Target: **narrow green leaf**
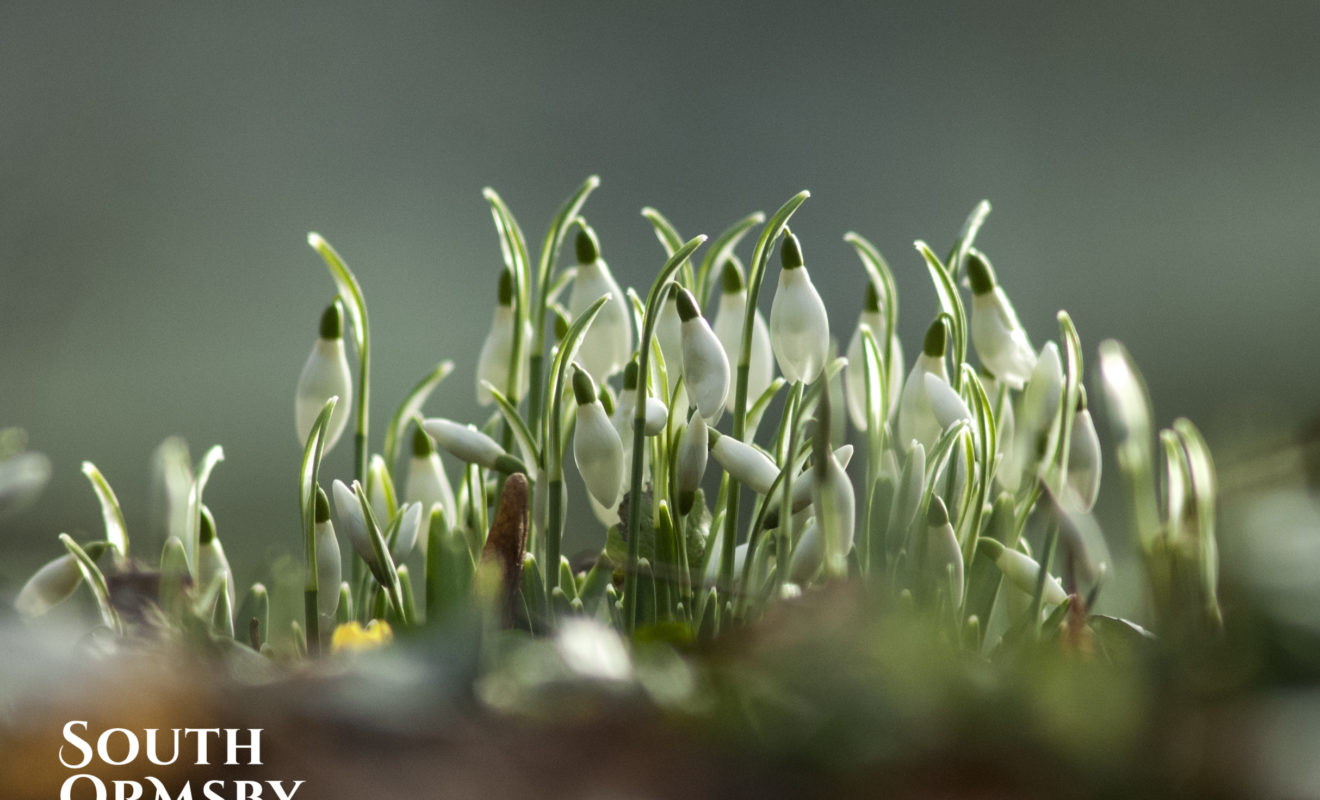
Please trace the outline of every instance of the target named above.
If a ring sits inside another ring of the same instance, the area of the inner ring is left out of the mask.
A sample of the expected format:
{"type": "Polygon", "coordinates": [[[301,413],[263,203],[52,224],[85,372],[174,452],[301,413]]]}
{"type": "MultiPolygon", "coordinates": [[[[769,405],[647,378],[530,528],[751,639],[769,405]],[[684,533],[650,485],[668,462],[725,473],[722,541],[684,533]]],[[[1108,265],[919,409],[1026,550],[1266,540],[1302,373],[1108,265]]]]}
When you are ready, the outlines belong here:
{"type": "Polygon", "coordinates": [[[198,538],[200,534],[202,501],[204,490],[216,465],[224,459],[223,449],[218,445],[213,445],[203,456],[194,472],[195,477],[189,498],[188,511],[188,520],[190,527],[189,538],[184,541],[185,547],[190,548],[189,555],[195,561],[199,543],[198,538]]]}
{"type": "Polygon", "coordinates": [[[990,201],[982,199],[974,208],[966,219],[955,244],[949,255],[947,262],[950,276],[956,281],[962,272],[965,263],[966,257],[972,246],[975,238],[991,209],[990,201]]]}
{"type": "Polygon", "coordinates": [[[721,267],[730,256],[741,240],[751,228],[763,222],[765,218],[762,212],[756,211],[739,220],[715,237],[702,260],[697,274],[694,292],[702,307],[706,306],[713,283],[711,277],[715,269],[721,267]]]}
{"type": "Polygon", "coordinates": [[[1117,462],[1125,480],[1138,538],[1145,550],[1150,551],[1159,535],[1160,526],[1158,506],[1154,491],[1154,454],[1152,442],[1152,412],[1145,383],[1123,346],[1115,340],[1105,340],[1099,345],[1099,368],[1117,444],[1117,462]]]}
{"type": "Polygon", "coordinates": [[[952,320],[953,328],[951,332],[954,370],[953,374],[954,388],[960,389],[962,374],[958,366],[965,362],[967,341],[967,322],[965,309],[953,279],[947,269],[924,241],[918,240],[914,245],[925,261],[935,287],[941,308],[952,320]]]}
{"type": "MultiPolygon", "coordinates": [[[[667,257],[672,256],[683,244],[684,240],[673,225],[657,210],[651,207],[644,207],[641,212],[642,216],[652,225],[657,237],[665,251],[667,257]]],[[[692,287],[696,284],[690,261],[685,261],[679,270],[682,275],[678,282],[687,287],[692,287]]]]}
{"type": "Polygon", "coordinates": [[[771,383],[755,401],[749,409],[745,423],[745,439],[750,440],[754,439],[764,414],[779,391],[786,385],[786,380],[780,375],[774,379],[771,383]]]}
{"type": "Polygon", "coordinates": [[[367,321],[365,301],[359,284],[355,276],[337,252],[320,234],[313,232],[308,234],[308,243],[321,257],[327,266],[340,294],[344,301],[354,333],[354,340],[359,352],[366,350],[366,339],[367,321]]]}
{"type": "Polygon", "coordinates": [[[82,471],[90,481],[98,499],[106,532],[106,540],[115,550],[119,558],[127,558],[129,549],[128,535],[121,507],[114,491],[96,466],[91,461],[83,461],[82,471]]]}
{"type": "MultiPolygon", "coordinates": [[[[542,441],[560,442],[559,430],[566,371],[575,358],[583,336],[600,310],[608,300],[608,296],[602,296],[586,309],[574,322],[561,342],[551,366],[550,402],[551,410],[548,418],[541,423],[550,427],[542,441]]],[[[562,479],[562,451],[556,446],[547,448],[542,454],[550,480],[562,479]]]]}
{"type": "Polygon", "coordinates": [[[454,369],[454,363],[449,359],[440,362],[410,390],[392,416],[385,432],[383,456],[389,469],[394,468],[398,445],[409,422],[420,413],[422,407],[432,392],[454,369]]]}
{"type": "Polygon", "coordinates": [[[66,549],[75,558],[84,580],[92,591],[103,622],[110,629],[122,635],[124,631],[122,621],[111,603],[107,584],[104,576],[93,558],[66,533],[60,533],[59,539],[66,549]]]}
{"type": "Polygon", "coordinates": [[[869,240],[854,232],[848,232],[844,237],[845,241],[854,247],[872,282],[878,290],[884,310],[885,330],[874,332],[877,337],[882,337],[886,343],[892,340],[898,316],[898,296],[896,284],[891,269],[877,248],[869,240]]]}
{"type": "Polygon", "coordinates": [[[517,410],[501,392],[489,382],[483,381],[483,385],[490,391],[500,413],[512,432],[521,452],[524,464],[529,465],[535,465],[540,463],[540,454],[530,430],[517,410]]]}
{"type": "Polygon", "coordinates": [[[1187,418],[1177,418],[1172,425],[1181,441],[1186,453],[1189,482],[1192,495],[1198,539],[1199,564],[1207,616],[1214,627],[1222,626],[1222,615],[1218,600],[1218,577],[1219,561],[1215,527],[1216,478],[1214,464],[1208,447],[1196,426],[1187,418]]]}

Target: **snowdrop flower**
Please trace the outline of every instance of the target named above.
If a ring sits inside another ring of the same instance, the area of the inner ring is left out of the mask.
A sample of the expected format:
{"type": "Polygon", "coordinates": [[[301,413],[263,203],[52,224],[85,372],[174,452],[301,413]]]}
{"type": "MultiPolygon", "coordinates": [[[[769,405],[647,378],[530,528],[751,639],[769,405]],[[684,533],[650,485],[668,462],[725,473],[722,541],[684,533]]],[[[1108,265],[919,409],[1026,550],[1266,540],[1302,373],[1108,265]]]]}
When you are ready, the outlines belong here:
{"type": "Polygon", "coordinates": [[[782,267],[772,305],[770,320],[770,336],[773,351],[780,370],[787,380],[810,383],[820,374],[828,357],[830,344],[827,311],[806,270],[797,236],[787,231],[781,251],[782,267]]]}
{"type": "Polygon", "coordinates": [[[885,323],[878,290],[875,284],[867,280],[865,303],[847,350],[847,365],[844,376],[848,413],[854,428],[860,431],[867,431],[866,406],[866,389],[862,329],[864,325],[868,327],[881,349],[881,355],[886,361],[881,365],[889,370],[887,416],[892,419],[898,408],[904,368],[904,359],[896,337],[891,337],[885,344],[885,323]]]}
{"type": "Polygon", "coordinates": [[[331,518],[329,501],[324,491],[318,485],[315,509],[314,537],[317,551],[318,608],[320,616],[324,619],[333,619],[339,603],[339,587],[342,580],[342,556],[331,518]]]}
{"type": "Polygon", "coordinates": [[[816,519],[822,533],[825,573],[832,577],[841,577],[847,573],[847,556],[853,545],[855,526],[855,496],[852,483],[829,447],[828,436],[830,417],[830,407],[827,401],[820,405],[820,418],[813,438],[812,499],[816,519]]]}
{"type": "Polygon", "coordinates": [[[999,452],[1006,453],[1012,448],[1015,435],[1015,417],[1013,407],[1012,396],[1006,392],[1002,408],[998,408],[998,398],[1002,384],[992,375],[983,369],[979,376],[991,407],[996,413],[995,419],[999,452]]]}
{"type": "Polygon", "coordinates": [[[606,262],[599,257],[599,245],[594,231],[583,222],[575,239],[578,264],[570,296],[569,308],[571,317],[576,319],[599,298],[607,295],[611,297],[600,310],[582,339],[578,353],[578,360],[586,371],[603,381],[623,368],[632,354],[631,333],[626,297],[611,274],[606,262]]]}
{"type": "Polygon", "coordinates": [[[199,548],[197,556],[197,569],[198,585],[204,590],[219,575],[224,574],[225,588],[230,608],[234,610],[236,597],[235,584],[231,569],[216,531],[215,521],[209,509],[204,504],[201,509],[201,520],[199,536],[199,548]]]}
{"type": "MultiPolygon", "coordinates": [[[[21,615],[29,619],[42,615],[72,595],[82,581],[82,574],[77,561],[72,553],[67,553],[43,565],[23,586],[14,600],[14,606],[21,615]]],[[[106,542],[92,542],[84,547],[84,551],[95,561],[110,545],[106,542]]]]}
{"type": "Polygon", "coordinates": [[[494,439],[470,425],[463,425],[444,418],[431,418],[422,420],[422,428],[439,446],[462,461],[505,473],[526,472],[525,466],[517,459],[506,452],[494,439]]]}
{"type": "MultiPolygon", "coordinates": [[[[1000,570],[1010,584],[1029,595],[1034,595],[1036,585],[1040,571],[1040,564],[1030,557],[1014,549],[1007,548],[999,542],[991,538],[980,538],[977,546],[1000,570]]],[[[1067,594],[1056,577],[1047,574],[1044,586],[1043,598],[1045,603],[1051,605],[1059,605],[1067,599],[1067,594]]]]}
{"type": "MultiPolygon", "coordinates": [[[[664,360],[669,392],[673,394],[679,380],[683,375],[681,327],[682,323],[677,306],[678,284],[669,284],[656,324],[655,333],[664,360]]],[[[686,389],[681,387],[673,402],[680,408],[686,408],[688,404],[686,389]]]]}
{"type": "MultiPolygon", "coordinates": [[[[720,526],[719,530],[715,531],[709,541],[711,556],[708,560],[705,577],[706,583],[713,586],[718,582],[723,549],[724,526],[720,526]]],[[[734,553],[732,574],[736,582],[744,570],[748,546],[747,543],[736,545],[734,553]]]]}
{"type": "MultiPolygon", "coordinates": [[[[925,376],[932,376],[948,386],[948,376],[944,358],[946,343],[946,330],[943,319],[936,319],[928,329],[923,340],[923,348],[906,380],[902,391],[898,421],[899,443],[906,448],[914,439],[921,444],[928,451],[938,438],[943,429],[933,410],[925,376]]],[[[942,402],[942,409],[947,412],[950,408],[947,402],[942,402]]]]}
{"type": "Polygon", "coordinates": [[[1035,474],[1046,457],[1053,449],[1057,436],[1057,423],[1064,380],[1061,362],[1056,344],[1050,341],[1042,348],[1035,367],[1022,395],[1016,421],[1017,426],[1012,445],[999,472],[1000,482],[1011,491],[1017,491],[1025,476],[1035,474]]]}
{"type": "MultiPolygon", "coordinates": [[[[791,509],[794,516],[808,507],[812,501],[812,482],[806,474],[795,477],[791,490],[791,509]]],[[[770,529],[778,527],[779,515],[780,495],[777,491],[770,499],[765,518],[765,528],[770,529]]],[[[850,463],[854,450],[852,444],[844,444],[834,450],[833,454],[840,467],[846,470],[850,463]]]]}
{"type": "Polygon", "coordinates": [[[927,398],[932,414],[942,431],[959,420],[974,422],[974,418],[966,403],[950,384],[934,375],[928,373],[923,376],[927,398]]]}
{"type": "MultiPolygon", "coordinates": [[[[722,267],[720,299],[713,323],[713,329],[725,353],[730,366],[738,364],[741,354],[741,342],[747,302],[747,295],[743,275],[736,259],[731,257],[722,267]]],[[[764,317],[758,309],[754,315],[747,388],[747,402],[752,403],[764,393],[773,380],[774,362],[769,332],[764,317]]],[[[731,413],[735,411],[735,392],[731,390],[726,398],[726,407],[731,413]]]]}
{"type": "Polygon", "coordinates": [[[964,589],[964,563],[957,537],[950,522],[946,506],[940,496],[932,496],[927,516],[927,564],[937,591],[948,588],[951,604],[955,609],[961,607],[964,589]]]}
{"type": "Polygon", "coordinates": [[[352,381],[344,345],[342,311],[340,303],[337,298],[325,311],[321,318],[319,336],[301,372],[295,395],[295,424],[300,443],[306,443],[318,415],[329,398],[336,395],[338,399],[325,431],[324,450],[328,452],[338,440],[346,427],[352,402],[352,381]]]}
{"type": "Polygon", "coordinates": [[[804,530],[793,551],[790,562],[789,575],[791,581],[804,586],[818,574],[824,558],[824,546],[819,527],[813,520],[804,530]]]}
{"type": "Polygon", "coordinates": [[[1079,387],[1078,405],[1074,413],[1070,443],[1066,484],[1060,494],[1060,502],[1067,510],[1077,512],[1089,512],[1094,506],[1099,491],[1101,472],[1101,450],[1094,423],[1087,407],[1085,388],[1079,387]]]}
{"type": "Polygon", "coordinates": [[[624,478],[623,457],[623,446],[618,432],[610,422],[597,396],[595,386],[589,374],[575,365],[572,384],[577,405],[574,438],[574,460],[591,496],[605,508],[612,508],[618,501],[624,478]]]}
{"type": "MultiPolygon", "coordinates": [[[[513,356],[513,348],[516,320],[513,305],[513,275],[506,267],[500,274],[498,290],[498,301],[492,316],[490,329],[484,341],[478,358],[476,374],[476,391],[477,401],[480,406],[487,406],[495,402],[490,390],[484,383],[488,382],[507,397],[515,406],[526,393],[529,385],[529,373],[522,363],[516,364],[517,382],[511,397],[507,389],[509,382],[509,371],[513,356]]],[[[529,322],[523,321],[523,341],[529,341],[531,337],[531,327],[529,322]]]]}
{"type": "Polygon", "coordinates": [[[372,454],[369,463],[367,477],[367,496],[374,513],[380,515],[378,519],[385,520],[393,518],[397,512],[399,503],[397,492],[383,457],[379,454],[372,454]]]}
{"type": "Polygon", "coordinates": [[[333,523],[336,530],[347,538],[353,549],[370,569],[375,577],[384,585],[388,580],[381,562],[378,560],[368,532],[367,524],[359,497],[364,492],[359,482],[354,481],[351,489],[338,479],[331,484],[334,503],[333,512],[333,523]]]}
{"type": "MultiPolygon", "coordinates": [[[[626,451],[631,447],[634,415],[635,416],[639,369],[635,360],[629,362],[624,371],[622,389],[612,411],[611,418],[623,441],[626,451]]],[[[663,431],[668,421],[668,409],[659,398],[647,396],[644,414],[644,435],[653,437],[663,431]]],[[[602,385],[601,390],[603,395],[607,388],[602,385]]]]}
{"type": "Polygon", "coordinates": [[[720,434],[717,430],[710,428],[708,432],[710,439],[709,453],[728,473],[731,477],[760,494],[767,494],[780,471],[774,461],[754,446],[740,441],[733,437],[720,434]]]}
{"type": "Polygon", "coordinates": [[[422,528],[423,508],[419,502],[412,502],[400,508],[395,518],[390,524],[394,531],[390,545],[391,558],[397,563],[404,561],[412,551],[417,542],[422,528]]]}
{"type": "Polygon", "coordinates": [[[679,514],[686,514],[691,510],[708,462],[708,429],[704,419],[700,413],[693,413],[679,437],[677,446],[675,475],[678,492],[677,503],[679,514]]]}
{"type": "Polygon", "coordinates": [[[722,413],[730,386],[730,363],[720,342],[708,323],[701,315],[694,297],[685,288],[678,289],[678,309],[682,324],[682,356],[685,381],[690,401],[707,420],[714,423],[722,413]]]}
{"type": "Polygon", "coordinates": [[[1012,388],[1021,390],[1035,366],[1036,354],[1007,296],[997,284],[993,268],[981,252],[970,250],[967,260],[968,277],[973,295],[971,306],[970,332],[973,345],[982,364],[999,379],[1012,388]]]}
{"type": "Polygon", "coordinates": [[[423,509],[429,509],[438,504],[442,507],[448,520],[457,520],[457,507],[452,488],[438,453],[434,449],[431,439],[421,428],[415,428],[412,443],[412,452],[405,484],[404,501],[421,503],[423,509]]]}

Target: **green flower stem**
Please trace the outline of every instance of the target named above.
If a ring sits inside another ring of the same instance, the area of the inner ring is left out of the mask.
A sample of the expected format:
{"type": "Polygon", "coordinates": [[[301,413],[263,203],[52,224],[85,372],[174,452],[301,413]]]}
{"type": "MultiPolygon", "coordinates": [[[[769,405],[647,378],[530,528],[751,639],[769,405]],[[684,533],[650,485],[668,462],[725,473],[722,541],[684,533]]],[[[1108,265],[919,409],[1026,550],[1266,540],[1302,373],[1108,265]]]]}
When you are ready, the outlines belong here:
{"type": "Polygon", "coordinates": [[[308,652],[313,656],[318,654],[320,649],[319,611],[318,606],[319,583],[317,549],[315,533],[315,512],[319,467],[323,452],[325,431],[339,397],[332,397],[327,400],[313,425],[306,444],[300,468],[300,501],[301,519],[306,561],[306,580],[304,594],[304,604],[308,652]]]}
{"type": "Polygon", "coordinates": [[[354,440],[354,479],[365,484],[368,466],[367,438],[368,430],[370,351],[370,336],[366,305],[360,286],[355,276],[334,248],[317,233],[309,233],[307,242],[316,250],[328,267],[340,293],[343,297],[352,323],[359,359],[358,386],[354,440]]]}
{"type": "MultiPolygon", "coordinates": [[[[781,452],[784,458],[784,475],[777,533],[776,554],[778,567],[775,572],[775,588],[782,584],[790,562],[789,558],[792,545],[792,485],[794,481],[795,466],[794,453],[797,444],[803,386],[802,381],[793,381],[786,405],[786,411],[788,419],[788,434],[787,445],[781,452]]],[[[828,446],[825,451],[828,458],[828,446]]],[[[751,554],[749,545],[749,561],[751,554]]]]}
{"type": "MultiPolygon", "coordinates": [[[[790,217],[811,194],[804,190],[788,200],[775,214],[763,230],[754,249],[752,265],[747,284],[748,294],[739,357],[736,370],[735,402],[732,435],[742,442],[746,432],[748,388],[753,329],[760,289],[774,243],[783,232],[790,217]]],[[[727,588],[733,584],[733,562],[738,526],[740,487],[736,480],[730,478],[724,524],[724,535],[718,584],[727,588]]]]}
{"type": "Polygon", "coordinates": [[[1058,509],[1052,509],[1050,522],[1047,529],[1045,542],[1030,609],[1029,624],[1034,638],[1038,638],[1041,632],[1040,615],[1043,607],[1045,583],[1050,573],[1051,564],[1057,547],[1060,525],[1058,515],[1058,509]]]}
{"type": "Polygon", "coordinates": [[[638,577],[637,573],[640,533],[641,494],[643,467],[645,455],[645,411],[650,381],[649,365],[655,329],[669,280],[688,258],[707,238],[702,234],[689,241],[669,258],[653,283],[648,295],[638,350],[638,383],[633,421],[633,447],[628,499],[627,541],[628,549],[625,573],[624,622],[628,633],[635,631],[636,621],[638,577]]]}

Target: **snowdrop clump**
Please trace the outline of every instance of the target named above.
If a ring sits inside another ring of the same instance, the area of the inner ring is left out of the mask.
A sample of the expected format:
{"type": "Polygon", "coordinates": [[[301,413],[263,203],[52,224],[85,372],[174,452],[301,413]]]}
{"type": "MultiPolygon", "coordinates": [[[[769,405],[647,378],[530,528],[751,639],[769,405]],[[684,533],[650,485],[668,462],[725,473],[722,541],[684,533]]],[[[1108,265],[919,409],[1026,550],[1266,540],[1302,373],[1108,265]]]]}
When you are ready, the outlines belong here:
{"type": "MultiPolygon", "coordinates": [[[[713,238],[685,238],[653,208],[643,212],[665,249],[650,283],[625,292],[607,265],[583,207],[599,182],[592,177],[563,203],[535,255],[507,204],[492,190],[485,191],[504,255],[489,332],[479,353],[467,355],[484,419],[464,420],[438,388],[456,364],[441,360],[400,402],[382,433],[370,431],[370,336],[363,288],[340,255],[315,233],[308,240],[328,268],[338,295],[321,316],[319,336],[292,390],[302,455],[299,472],[300,529],[287,538],[303,547],[304,614],[292,629],[297,653],[317,654],[374,619],[401,630],[481,609],[481,618],[540,632],[571,630],[586,618],[626,633],[659,623],[704,639],[759,619],[770,607],[849,580],[944,631],[945,638],[980,653],[1088,619],[1099,582],[1110,572],[1101,547],[1082,545],[1100,486],[1102,442],[1088,409],[1082,342],[1069,316],[1060,310],[1058,338],[1035,350],[987,256],[973,245],[990,206],[979,204],[943,260],[922,241],[897,276],[873,244],[852,232],[838,246],[807,232],[831,273],[842,271],[850,245],[865,277],[865,294],[843,356],[835,356],[829,313],[808,272],[800,238],[786,227],[809,194],[797,194],[771,215],[749,214],[713,238]],[[927,326],[919,348],[903,341],[897,331],[898,286],[922,279],[934,284],[936,305],[910,310],[927,326]],[[352,474],[332,475],[322,460],[353,420],[352,474]],[[766,320],[761,295],[776,248],[780,263],[766,320]],[[736,251],[755,230],[745,270],[736,251]],[[561,263],[561,250],[572,233],[574,263],[561,263]],[[564,556],[569,539],[587,556],[564,556]]],[[[1147,559],[1157,619],[1185,619],[1189,607],[1207,627],[1218,624],[1213,464],[1196,428],[1183,419],[1157,437],[1141,377],[1120,345],[1108,340],[1099,347],[1099,384],[1116,424],[1118,463],[1136,510],[1136,536],[1147,559]]],[[[259,583],[239,594],[203,489],[224,453],[215,447],[195,466],[175,457],[161,483],[182,488],[159,567],[165,621],[195,617],[223,636],[268,655],[272,646],[268,591],[259,583]]],[[[107,628],[129,636],[141,622],[111,599],[106,581],[134,569],[120,502],[94,465],[84,466],[103,510],[107,536],[83,543],[61,536],[64,550],[18,591],[17,610],[35,620],[86,583],[107,628]]],[[[30,476],[0,447],[0,501],[19,496],[30,476]]]]}

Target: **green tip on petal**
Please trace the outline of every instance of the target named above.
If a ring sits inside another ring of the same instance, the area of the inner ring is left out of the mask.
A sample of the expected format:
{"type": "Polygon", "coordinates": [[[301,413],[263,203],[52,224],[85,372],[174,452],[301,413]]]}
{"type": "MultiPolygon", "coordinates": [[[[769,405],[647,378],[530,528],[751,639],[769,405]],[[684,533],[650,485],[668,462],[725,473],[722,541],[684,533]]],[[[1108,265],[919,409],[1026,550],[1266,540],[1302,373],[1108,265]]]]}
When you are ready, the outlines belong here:
{"type": "Polygon", "coordinates": [[[781,263],[784,270],[799,268],[804,266],[804,262],[798,238],[792,233],[786,230],[781,252],[781,263]]]}
{"type": "Polygon", "coordinates": [[[597,400],[595,385],[590,375],[584,370],[575,364],[572,380],[573,391],[578,405],[587,405],[597,400]]]}
{"type": "MultiPolygon", "coordinates": [[[[881,309],[879,291],[874,281],[868,280],[866,286],[864,304],[864,311],[872,313],[878,313],[881,309]]],[[[884,332],[876,332],[878,336],[884,332]]]]}
{"type": "Polygon", "coordinates": [[[554,334],[557,342],[562,341],[566,335],[571,326],[570,320],[556,309],[554,321],[554,334]]]}
{"type": "Polygon", "coordinates": [[[202,506],[201,513],[201,519],[199,540],[201,544],[208,544],[216,538],[216,528],[214,519],[210,511],[206,506],[202,506]]]}
{"type": "Polygon", "coordinates": [[[607,416],[612,417],[615,409],[614,395],[607,383],[601,383],[597,396],[603,407],[607,416]]]}
{"type": "Polygon", "coordinates": [[[637,389],[639,369],[637,361],[634,359],[628,362],[624,369],[622,381],[622,387],[625,391],[637,389]]]}
{"type": "Polygon", "coordinates": [[[994,539],[987,537],[980,537],[977,542],[977,546],[981,553],[993,562],[997,562],[1004,552],[1006,548],[1001,543],[994,539]]]}
{"type": "Polygon", "coordinates": [[[507,307],[512,306],[513,298],[513,276],[511,271],[506,267],[500,273],[498,285],[498,302],[500,306],[507,307]]]}
{"type": "Polygon", "coordinates": [[[994,271],[990,263],[980,251],[973,249],[968,252],[966,263],[968,278],[973,294],[979,296],[992,292],[996,284],[996,279],[994,271]]]}
{"type": "Polygon", "coordinates": [[[829,433],[831,425],[831,406],[829,402],[828,392],[823,392],[817,411],[818,419],[810,421],[812,425],[811,431],[813,468],[818,478],[824,478],[828,471],[828,460],[832,457],[830,449],[829,433]]]}
{"type": "Polygon", "coordinates": [[[575,241],[576,256],[579,264],[591,264],[599,259],[599,244],[594,230],[583,221],[580,221],[580,226],[575,241]]]}
{"type": "Polygon", "coordinates": [[[943,526],[949,522],[948,512],[943,500],[938,495],[933,495],[928,509],[927,520],[928,526],[933,527],[943,526]]]}
{"type": "Polygon", "coordinates": [[[1080,381],[1078,387],[1078,397],[1075,412],[1079,413],[1083,411],[1087,410],[1087,395],[1085,387],[1080,384],[1080,381]]]}
{"type": "Polygon", "coordinates": [[[315,514],[314,521],[319,524],[328,521],[331,515],[329,502],[325,491],[318,485],[315,506],[315,514]]]}
{"type": "Polygon", "coordinates": [[[729,258],[724,263],[721,274],[722,294],[736,294],[743,291],[745,285],[744,276],[735,258],[729,258]]]}
{"type": "Polygon", "coordinates": [[[685,289],[680,288],[678,292],[678,297],[677,306],[680,319],[684,322],[694,319],[700,316],[700,312],[695,300],[691,293],[685,289]]]}
{"type": "Polygon", "coordinates": [[[113,546],[108,542],[103,540],[97,540],[83,545],[83,550],[93,561],[97,561],[104,552],[113,546]]]}
{"type": "Polygon", "coordinates": [[[343,322],[341,305],[337,297],[325,310],[321,316],[319,336],[325,340],[333,340],[342,338],[343,332],[343,322]]]}
{"type": "Polygon", "coordinates": [[[707,428],[708,438],[708,447],[713,447],[720,438],[722,434],[712,426],[707,428]]]}
{"type": "Polygon", "coordinates": [[[932,357],[941,358],[945,355],[947,334],[946,326],[943,317],[936,319],[928,328],[925,334],[923,342],[923,354],[932,357]]]}
{"type": "Polygon", "coordinates": [[[429,435],[419,426],[414,428],[412,443],[412,452],[414,457],[419,458],[428,458],[434,450],[433,444],[429,435]]]}

